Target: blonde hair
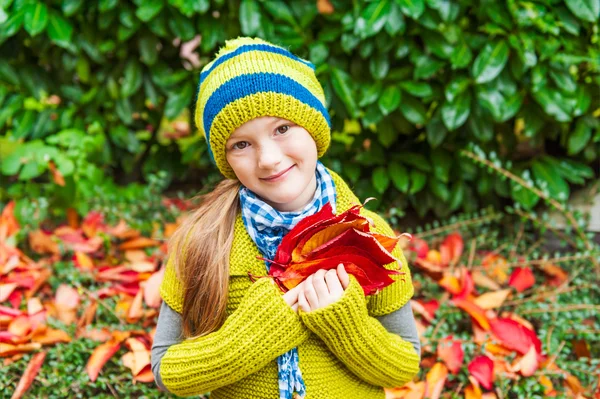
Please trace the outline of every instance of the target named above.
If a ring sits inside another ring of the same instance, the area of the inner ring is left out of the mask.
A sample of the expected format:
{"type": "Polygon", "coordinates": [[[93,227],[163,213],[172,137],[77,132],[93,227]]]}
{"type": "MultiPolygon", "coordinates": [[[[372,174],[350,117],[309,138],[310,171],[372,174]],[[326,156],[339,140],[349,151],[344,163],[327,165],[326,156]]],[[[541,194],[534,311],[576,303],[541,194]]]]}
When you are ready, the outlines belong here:
{"type": "Polygon", "coordinates": [[[220,328],[226,317],[225,311],[228,298],[229,278],[229,257],[233,240],[235,219],[239,209],[238,193],[241,184],[238,180],[224,179],[210,192],[192,199],[200,199],[200,203],[183,222],[170,239],[168,258],[172,256],[178,277],[182,283],[184,291],[182,315],[183,334],[184,338],[191,339],[205,335],[220,328]],[[184,243],[183,250],[178,249],[180,241],[184,243]]]}

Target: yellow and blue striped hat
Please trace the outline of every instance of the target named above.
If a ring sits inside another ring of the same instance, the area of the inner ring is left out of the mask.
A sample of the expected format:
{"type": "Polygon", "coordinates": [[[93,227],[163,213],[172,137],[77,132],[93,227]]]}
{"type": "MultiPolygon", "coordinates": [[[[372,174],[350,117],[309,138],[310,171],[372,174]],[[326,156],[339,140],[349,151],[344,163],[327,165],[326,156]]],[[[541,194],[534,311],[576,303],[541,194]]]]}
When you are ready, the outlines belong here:
{"type": "Polygon", "coordinates": [[[316,142],[318,158],[325,153],[330,143],[331,121],[327,110],[323,88],[316,77],[313,64],[296,56],[287,50],[258,38],[241,37],[236,39],[226,41],[225,46],[219,50],[215,59],[202,69],[198,86],[195,109],[195,123],[207,141],[211,158],[225,177],[235,179],[235,174],[227,162],[225,154],[225,143],[234,130],[252,119],[263,116],[277,116],[291,121],[305,128],[316,142]]]}

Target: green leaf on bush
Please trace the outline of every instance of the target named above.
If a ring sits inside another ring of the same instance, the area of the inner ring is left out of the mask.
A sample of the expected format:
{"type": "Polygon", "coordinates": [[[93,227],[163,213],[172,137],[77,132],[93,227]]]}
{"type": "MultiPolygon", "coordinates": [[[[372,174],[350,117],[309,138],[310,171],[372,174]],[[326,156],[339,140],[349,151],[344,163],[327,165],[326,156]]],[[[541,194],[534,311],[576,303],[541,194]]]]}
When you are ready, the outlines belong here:
{"type": "Polygon", "coordinates": [[[488,43],[479,54],[473,63],[472,74],[476,82],[481,84],[492,80],[498,76],[503,69],[508,59],[509,53],[509,48],[507,44],[503,39],[494,43],[488,43]]]}
{"type": "Polygon", "coordinates": [[[532,92],[534,98],[542,107],[547,114],[553,116],[558,122],[567,122],[571,120],[571,116],[572,108],[570,104],[559,91],[544,87],[536,91],[532,92]]]}
{"type": "Polygon", "coordinates": [[[592,136],[592,127],[587,124],[584,118],[579,118],[577,122],[573,131],[568,137],[568,143],[567,147],[568,151],[568,155],[573,155],[577,154],[584,149],[590,140],[592,136]]]}
{"type": "Polygon", "coordinates": [[[358,111],[354,98],[351,87],[353,87],[350,76],[347,73],[340,69],[332,66],[331,71],[332,83],[334,90],[346,107],[347,110],[352,118],[356,118],[358,111]]]}
{"type": "Polygon", "coordinates": [[[448,131],[446,127],[443,123],[439,115],[437,115],[429,121],[426,126],[427,140],[432,147],[435,148],[439,146],[442,142],[446,136],[448,131]]]}
{"type": "Polygon", "coordinates": [[[436,178],[445,183],[449,182],[449,177],[450,171],[452,164],[453,159],[447,151],[441,149],[437,149],[431,152],[431,163],[433,166],[434,174],[436,178]]]}
{"type": "Polygon", "coordinates": [[[600,15],[600,0],[565,0],[567,7],[579,18],[586,21],[591,22],[597,22],[600,15]]]}
{"type": "Polygon", "coordinates": [[[123,81],[121,88],[121,97],[126,98],[137,92],[141,86],[143,79],[143,73],[141,65],[134,59],[132,59],[126,64],[123,81]]]}
{"type": "Polygon", "coordinates": [[[361,18],[363,20],[356,24],[355,33],[359,34],[363,39],[376,34],[383,28],[388,18],[390,10],[390,0],[383,0],[369,3],[362,13],[361,18]]]}
{"type": "Polygon", "coordinates": [[[547,163],[553,164],[559,172],[561,176],[571,183],[578,184],[584,184],[586,179],[590,179],[594,177],[594,172],[592,168],[582,163],[569,159],[564,158],[558,159],[549,156],[545,156],[541,159],[547,163]]]}
{"type": "Polygon", "coordinates": [[[401,192],[406,193],[409,188],[409,182],[410,184],[409,175],[407,169],[401,164],[397,162],[393,161],[388,164],[388,173],[395,187],[401,192]]]}
{"type": "Polygon", "coordinates": [[[445,92],[445,96],[448,102],[453,102],[456,97],[464,92],[469,86],[471,82],[469,78],[465,76],[458,76],[453,79],[450,82],[446,87],[445,92]]]}
{"type": "Polygon", "coordinates": [[[361,87],[361,94],[359,102],[359,106],[362,107],[369,105],[373,103],[378,99],[381,92],[382,86],[381,81],[377,81],[370,84],[366,84],[361,87]]]}
{"type": "Polygon", "coordinates": [[[390,183],[390,180],[387,171],[384,167],[377,167],[374,171],[372,177],[372,181],[373,185],[378,192],[382,194],[386,191],[390,183]]]}
{"type": "Polygon", "coordinates": [[[422,190],[425,185],[427,181],[427,176],[423,173],[419,171],[412,169],[410,172],[410,178],[411,184],[409,192],[409,194],[414,194],[422,190]]]}
{"type": "Polygon", "coordinates": [[[403,13],[413,19],[417,20],[423,13],[425,9],[425,5],[424,0],[395,0],[400,7],[403,13]]]}
{"type": "Polygon", "coordinates": [[[46,28],[48,21],[48,10],[47,5],[39,2],[35,2],[37,3],[32,3],[25,6],[24,25],[25,30],[32,36],[35,36],[40,33],[46,28]]]}
{"type": "Polygon", "coordinates": [[[49,36],[52,41],[64,47],[71,39],[73,28],[70,22],[65,19],[59,14],[55,12],[51,12],[47,31],[49,36]]]}
{"type": "Polygon", "coordinates": [[[185,108],[189,106],[191,101],[194,90],[194,85],[190,82],[185,84],[177,90],[171,92],[168,97],[167,101],[165,105],[165,116],[169,119],[173,119],[177,117],[185,108]]]}
{"type": "Polygon", "coordinates": [[[417,59],[415,64],[415,68],[413,73],[413,77],[415,80],[426,79],[430,78],[444,66],[444,62],[427,56],[422,56],[417,59]]]}
{"type": "Polygon", "coordinates": [[[388,115],[396,109],[397,109],[400,104],[401,100],[401,93],[399,89],[393,85],[389,85],[383,92],[378,101],[379,108],[384,115],[388,115]]]}
{"type": "Polygon", "coordinates": [[[551,198],[563,203],[568,199],[570,192],[568,184],[561,177],[558,169],[554,165],[535,160],[532,162],[532,169],[536,185],[539,188],[551,198]]]}
{"type": "Polygon", "coordinates": [[[424,125],[427,120],[427,111],[424,106],[423,103],[410,96],[404,96],[404,97],[399,106],[401,112],[407,120],[416,125],[424,125]]]}
{"type": "Polygon", "coordinates": [[[430,97],[433,93],[432,89],[430,85],[424,82],[405,81],[399,83],[400,88],[410,94],[417,97],[430,97]]]}
{"type": "Polygon", "coordinates": [[[450,192],[446,184],[434,177],[428,180],[428,186],[433,194],[440,199],[445,202],[449,200],[450,196],[450,192]]]}
{"type": "Polygon", "coordinates": [[[473,54],[471,50],[465,42],[455,47],[451,55],[450,60],[453,69],[459,69],[467,67],[471,62],[473,54]]]}
{"type": "Polygon", "coordinates": [[[241,30],[244,35],[251,36],[255,35],[258,31],[261,25],[261,12],[257,2],[254,0],[242,0],[239,11],[239,16],[240,26],[241,30]]]}
{"type": "Polygon", "coordinates": [[[464,124],[469,116],[471,104],[471,95],[468,90],[457,97],[454,102],[445,102],[441,109],[442,120],[449,131],[453,131],[464,124]]]}
{"type": "MultiPolygon", "coordinates": [[[[534,193],[530,190],[526,188],[511,180],[510,183],[511,193],[511,197],[518,203],[526,209],[531,209],[538,203],[540,198],[534,193]]],[[[526,182],[530,182],[532,183],[529,171],[525,169],[521,174],[521,178],[523,178],[526,182]]]]}
{"type": "Polygon", "coordinates": [[[154,18],[162,9],[164,5],[164,0],[144,0],[141,5],[136,11],[136,15],[140,20],[144,22],[148,22],[154,18]]]}

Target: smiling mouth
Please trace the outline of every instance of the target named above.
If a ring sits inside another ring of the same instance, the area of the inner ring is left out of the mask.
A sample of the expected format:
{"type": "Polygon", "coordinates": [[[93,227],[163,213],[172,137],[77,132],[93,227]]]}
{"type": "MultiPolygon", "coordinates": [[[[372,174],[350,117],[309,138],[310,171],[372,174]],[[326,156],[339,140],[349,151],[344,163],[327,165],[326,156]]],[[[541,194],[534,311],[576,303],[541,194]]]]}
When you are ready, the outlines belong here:
{"type": "Polygon", "coordinates": [[[260,178],[261,180],[270,181],[276,180],[278,178],[282,176],[292,169],[295,165],[292,165],[291,167],[275,175],[271,176],[267,178],[260,178]]]}

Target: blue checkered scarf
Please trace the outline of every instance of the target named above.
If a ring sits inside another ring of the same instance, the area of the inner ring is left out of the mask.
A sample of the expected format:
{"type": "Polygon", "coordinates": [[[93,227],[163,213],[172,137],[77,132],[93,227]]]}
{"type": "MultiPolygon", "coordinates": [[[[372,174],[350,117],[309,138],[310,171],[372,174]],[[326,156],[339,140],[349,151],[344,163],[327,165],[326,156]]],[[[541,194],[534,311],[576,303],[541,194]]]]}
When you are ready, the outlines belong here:
{"type": "MultiPolygon", "coordinates": [[[[305,206],[300,212],[280,212],[265,202],[246,187],[242,186],[239,191],[243,222],[249,235],[265,258],[270,259],[274,258],[281,240],[300,220],[317,212],[329,201],[332,205],[332,210],[335,215],[336,193],[335,185],[331,176],[323,164],[317,160],[316,174],[317,186],[312,201],[305,206]]],[[[301,398],[305,398],[306,392],[305,384],[298,363],[299,359],[297,348],[293,349],[277,358],[278,366],[280,399],[291,399],[295,390],[301,398]]],[[[270,267],[269,263],[265,261],[268,272],[270,267]]]]}

